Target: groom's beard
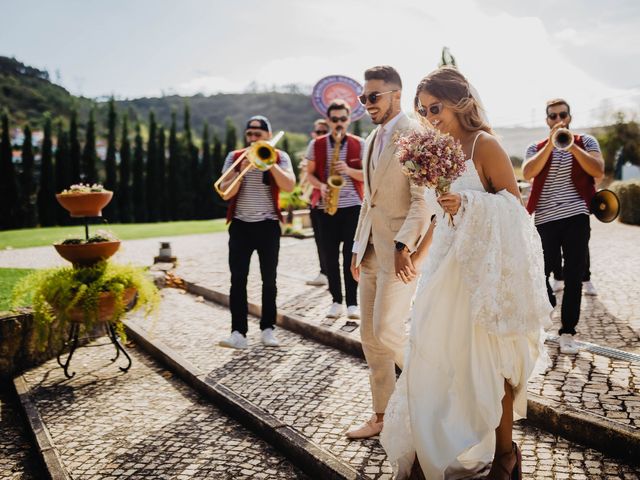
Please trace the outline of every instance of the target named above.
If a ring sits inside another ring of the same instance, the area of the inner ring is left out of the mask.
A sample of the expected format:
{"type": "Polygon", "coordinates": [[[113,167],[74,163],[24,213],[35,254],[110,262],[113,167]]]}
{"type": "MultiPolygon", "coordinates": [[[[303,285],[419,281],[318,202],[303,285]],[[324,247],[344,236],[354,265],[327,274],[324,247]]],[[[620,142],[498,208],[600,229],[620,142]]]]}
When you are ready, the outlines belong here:
{"type": "Polygon", "coordinates": [[[392,114],[393,108],[392,104],[390,104],[388,108],[380,120],[371,122],[377,125],[381,125],[385,123],[386,121],[390,119],[392,114]]]}

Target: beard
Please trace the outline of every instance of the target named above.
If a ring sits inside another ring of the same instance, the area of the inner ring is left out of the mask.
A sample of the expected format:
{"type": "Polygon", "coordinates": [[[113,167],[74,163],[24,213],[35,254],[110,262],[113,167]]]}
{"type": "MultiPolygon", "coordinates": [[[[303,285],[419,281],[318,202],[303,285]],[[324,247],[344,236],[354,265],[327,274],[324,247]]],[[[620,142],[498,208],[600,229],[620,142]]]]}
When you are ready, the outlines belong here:
{"type": "Polygon", "coordinates": [[[380,125],[385,123],[386,121],[390,119],[393,111],[393,107],[391,103],[386,111],[385,111],[380,120],[376,121],[375,122],[372,118],[372,123],[376,125],[380,125]]]}

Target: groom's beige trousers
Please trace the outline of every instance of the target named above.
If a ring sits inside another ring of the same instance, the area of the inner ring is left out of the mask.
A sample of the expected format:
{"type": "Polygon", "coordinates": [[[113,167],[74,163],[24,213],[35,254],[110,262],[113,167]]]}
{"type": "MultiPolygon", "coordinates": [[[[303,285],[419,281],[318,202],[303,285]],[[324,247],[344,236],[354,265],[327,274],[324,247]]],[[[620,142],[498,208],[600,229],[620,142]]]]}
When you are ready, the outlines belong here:
{"type": "Polygon", "coordinates": [[[388,271],[377,258],[373,244],[369,244],[360,265],[360,279],[359,283],[361,316],[361,341],[366,360],[370,370],[370,381],[374,413],[384,413],[390,397],[394,390],[396,381],[395,364],[402,369],[407,338],[405,325],[410,313],[411,301],[416,285],[415,280],[407,285],[397,278],[394,271],[388,271]]]}

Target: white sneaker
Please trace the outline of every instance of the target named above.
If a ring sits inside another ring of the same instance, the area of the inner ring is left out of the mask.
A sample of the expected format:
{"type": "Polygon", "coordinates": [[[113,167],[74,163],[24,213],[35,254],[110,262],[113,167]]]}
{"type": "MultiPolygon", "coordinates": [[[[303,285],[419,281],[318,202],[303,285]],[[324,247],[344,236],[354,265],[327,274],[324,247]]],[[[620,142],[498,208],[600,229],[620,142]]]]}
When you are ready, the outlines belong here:
{"type": "Polygon", "coordinates": [[[220,341],[219,345],[223,347],[239,349],[246,349],[248,345],[246,337],[237,331],[233,331],[231,335],[228,339],[220,341]]]}
{"type": "Polygon", "coordinates": [[[597,291],[595,287],[591,281],[586,281],[582,283],[583,290],[583,294],[590,296],[596,296],[598,295],[597,291]]]}
{"type": "Polygon", "coordinates": [[[262,331],[261,337],[263,345],[270,347],[276,347],[280,346],[280,342],[278,340],[275,336],[273,328],[267,328],[262,331]]]}
{"type": "Polygon", "coordinates": [[[315,286],[324,286],[328,285],[328,280],[325,274],[319,273],[318,276],[313,279],[306,281],[307,286],[308,285],[315,286]]]}
{"type": "Polygon", "coordinates": [[[326,316],[328,318],[332,318],[336,319],[340,317],[341,316],[343,312],[343,308],[342,304],[337,303],[333,303],[330,308],[326,316]]]}
{"type": "Polygon", "coordinates": [[[556,293],[562,291],[564,288],[564,281],[562,280],[558,280],[554,279],[552,282],[551,286],[554,293],[556,293]]]}
{"type": "Polygon", "coordinates": [[[573,335],[569,334],[562,334],[559,339],[560,349],[561,353],[566,354],[576,354],[579,352],[580,348],[575,340],[573,335]]]}
{"type": "Polygon", "coordinates": [[[347,317],[350,319],[358,319],[360,318],[360,314],[358,306],[354,305],[352,305],[347,307],[347,317]]]}

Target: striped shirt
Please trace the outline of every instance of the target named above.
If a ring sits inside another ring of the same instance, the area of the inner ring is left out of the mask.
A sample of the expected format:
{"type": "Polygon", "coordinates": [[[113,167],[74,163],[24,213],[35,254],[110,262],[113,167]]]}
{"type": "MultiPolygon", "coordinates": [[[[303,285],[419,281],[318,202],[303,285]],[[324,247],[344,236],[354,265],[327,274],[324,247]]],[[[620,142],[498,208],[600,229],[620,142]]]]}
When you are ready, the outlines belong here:
{"type": "MultiPolygon", "coordinates": [[[[268,171],[263,172],[257,169],[253,168],[243,177],[234,214],[234,218],[247,222],[256,222],[266,220],[278,220],[277,212],[274,207],[270,186],[268,182],[269,175],[268,171]]],[[[287,153],[279,150],[277,150],[280,156],[280,160],[279,167],[284,170],[292,171],[291,161],[287,153]]],[[[234,153],[230,152],[224,161],[223,173],[231,166],[234,160],[234,153]]]]}
{"type": "MultiPolygon", "coordinates": [[[[585,202],[576,189],[571,178],[572,162],[573,155],[566,151],[553,148],[551,162],[547,177],[534,213],[535,224],[537,225],[582,214],[589,215],[589,209],[585,202]]],[[[586,152],[601,152],[598,142],[593,136],[584,134],[582,138],[586,152]]],[[[524,159],[529,159],[537,153],[536,143],[529,145],[524,159]]]]}
{"type": "MultiPolygon", "coordinates": [[[[343,187],[340,191],[338,204],[338,208],[343,208],[355,206],[360,206],[362,202],[358,193],[350,176],[345,174],[341,174],[345,182],[343,187]]],[[[334,151],[334,140],[330,137],[327,142],[327,153],[325,165],[325,172],[326,178],[328,178],[334,151]]],[[[312,139],[308,146],[306,154],[306,158],[311,161],[315,161],[315,139],[312,139]]],[[[339,160],[346,162],[347,158],[347,140],[346,137],[342,140],[339,156],[339,160]]],[[[361,158],[364,152],[364,139],[357,137],[360,140],[361,158]]],[[[324,208],[325,204],[324,199],[320,198],[316,208],[324,208]]]]}

